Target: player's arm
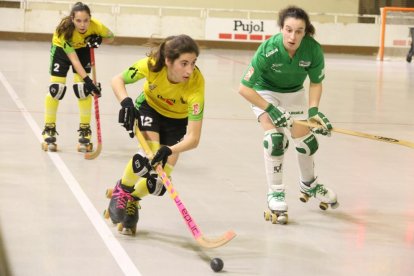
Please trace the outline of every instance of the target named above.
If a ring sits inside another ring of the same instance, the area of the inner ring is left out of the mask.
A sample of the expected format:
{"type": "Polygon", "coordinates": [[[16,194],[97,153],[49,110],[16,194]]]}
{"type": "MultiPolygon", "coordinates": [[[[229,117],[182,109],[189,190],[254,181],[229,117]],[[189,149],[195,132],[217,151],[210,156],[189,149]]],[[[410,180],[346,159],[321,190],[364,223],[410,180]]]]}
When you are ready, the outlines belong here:
{"type": "Polygon", "coordinates": [[[70,53],[67,53],[67,55],[69,59],[70,60],[73,67],[78,75],[83,79],[87,77],[88,75],[82,65],[75,51],[74,51],[70,53]]]}
{"type": "Polygon", "coordinates": [[[170,147],[172,154],[187,151],[196,148],[198,145],[200,140],[202,127],[202,120],[199,120],[195,121],[189,120],[187,128],[187,132],[183,140],[176,144],[170,147]]]}
{"type": "Polygon", "coordinates": [[[310,82],[309,89],[309,108],[316,107],[320,106],[319,105],[322,93],[322,83],[314,83],[310,82]]]}
{"type": "Polygon", "coordinates": [[[239,90],[239,94],[243,97],[249,102],[254,105],[260,108],[261,109],[265,110],[269,104],[266,100],[265,100],[253,89],[244,85],[245,84],[240,84],[239,90]]]}

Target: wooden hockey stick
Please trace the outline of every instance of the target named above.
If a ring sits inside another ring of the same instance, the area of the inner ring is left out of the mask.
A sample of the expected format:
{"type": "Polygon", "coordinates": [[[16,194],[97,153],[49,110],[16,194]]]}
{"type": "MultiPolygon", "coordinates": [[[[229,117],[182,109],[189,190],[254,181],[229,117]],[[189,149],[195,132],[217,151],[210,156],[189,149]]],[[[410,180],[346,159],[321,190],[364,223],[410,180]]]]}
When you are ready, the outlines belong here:
{"type": "MultiPolygon", "coordinates": [[[[90,160],[94,159],[100,155],[102,148],[102,139],[100,121],[99,105],[98,96],[94,94],[94,106],[96,123],[97,133],[98,144],[95,151],[91,152],[86,152],[84,158],[90,160]]],[[[96,77],[96,70],[95,61],[94,48],[90,48],[91,65],[92,71],[92,77],[93,81],[96,85],[97,82],[96,77]]]]}
{"type": "MultiPolygon", "coordinates": [[[[353,136],[366,138],[369,139],[400,145],[412,148],[414,148],[414,142],[406,141],[393,138],[386,137],[369,134],[345,129],[337,128],[333,128],[331,131],[340,133],[353,136]]],[[[312,123],[307,121],[302,121],[294,120],[295,124],[311,127],[311,128],[320,126],[316,123],[312,123]]]]}
{"type": "MultiPolygon", "coordinates": [[[[172,183],[163,169],[161,165],[157,165],[156,170],[158,174],[161,178],[165,187],[168,191],[171,197],[175,203],[188,227],[193,236],[200,246],[207,248],[214,248],[219,247],[227,243],[231,240],[236,236],[235,232],[231,230],[225,233],[219,237],[213,239],[205,237],[202,233],[200,229],[179,197],[177,192],[174,187],[172,183]]],[[[146,153],[149,159],[152,159],[154,155],[145,139],[142,134],[137,127],[135,133],[138,140],[141,145],[146,153]]]]}

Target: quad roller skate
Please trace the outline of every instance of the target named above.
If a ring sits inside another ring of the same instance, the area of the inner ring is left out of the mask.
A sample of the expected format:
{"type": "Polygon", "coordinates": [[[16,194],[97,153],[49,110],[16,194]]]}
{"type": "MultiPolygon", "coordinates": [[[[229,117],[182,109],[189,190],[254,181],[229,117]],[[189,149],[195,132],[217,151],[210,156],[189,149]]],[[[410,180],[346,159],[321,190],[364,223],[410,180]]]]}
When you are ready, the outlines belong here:
{"type": "Polygon", "coordinates": [[[56,136],[57,135],[59,135],[57,131],[56,132],[56,127],[55,123],[47,123],[42,133],[44,141],[45,142],[42,142],[41,146],[44,151],[48,151],[55,152],[57,151],[56,136]]]}
{"type": "Polygon", "coordinates": [[[308,185],[306,185],[300,181],[300,187],[301,193],[300,200],[305,203],[309,200],[310,197],[314,197],[320,201],[319,207],[323,210],[327,210],[329,206],[333,209],[336,209],[339,205],[336,194],[330,189],[321,184],[318,183],[317,178],[313,182],[308,185]]]}
{"type": "Polygon", "coordinates": [[[126,235],[130,235],[135,234],[136,230],[136,225],[138,221],[138,210],[140,207],[138,203],[138,199],[132,196],[131,193],[134,189],[131,187],[127,187],[121,184],[121,181],[118,181],[115,187],[107,189],[106,193],[106,197],[110,199],[109,207],[104,211],[104,217],[111,220],[113,224],[117,224],[117,228],[119,232],[126,235]]]}
{"type": "Polygon", "coordinates": [[[78,141],[79,143],[77,148],[78,152],[91,152],[93,148],[93,144],[90,142],[91,138],[92,130],[91,132],[90,125],[88,124],[80,124],[79,131],[78,129],[79,135],[79,139],[78,141]]]}
{"type": "Polygon", "coordinates": [[[277,223],[282,224],[287,224],[288,220],[288,215],[287,213],[288,207],[285,201],[285,194],[284,190],[279,190],[281,191],[272,191],[268,193],[268,206],[269,210],[264,211],[264,217],[266,221],[271,221],[273,225],[277,223]]]}

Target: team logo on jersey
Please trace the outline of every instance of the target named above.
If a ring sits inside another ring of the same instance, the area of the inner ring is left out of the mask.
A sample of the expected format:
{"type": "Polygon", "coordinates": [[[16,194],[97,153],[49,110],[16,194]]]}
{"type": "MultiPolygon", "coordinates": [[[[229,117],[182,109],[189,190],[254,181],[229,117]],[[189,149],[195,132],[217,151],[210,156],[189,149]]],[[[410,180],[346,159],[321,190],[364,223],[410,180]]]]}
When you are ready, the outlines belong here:
{"type": "Polygon", "coordinates": [[[192,111],[193,115],[198,115],[200,112],[200,107],[198,103],[194,103],[196,104],[193,104],[193,113],[192,111]]]}
{"type": "Polygon", "coordinates": [[[157,85],[150,83],[149,86],[149,88],[152,92],[157,86],[157,85]]]}
{"type": "Polygon", "coordinates": [[[244,78],[245,81],[249,81],[251,77],[254,73],[254,68],[251,66],[250,66],[247,71],[244,77],[244,78]]]}
{"type": "Polygon", "coordinates": [[[299,60],[299,66],[302,67],[309,67],[311,63],[310,61],[305,61],[301,60],[300,62],[299,60]]]}

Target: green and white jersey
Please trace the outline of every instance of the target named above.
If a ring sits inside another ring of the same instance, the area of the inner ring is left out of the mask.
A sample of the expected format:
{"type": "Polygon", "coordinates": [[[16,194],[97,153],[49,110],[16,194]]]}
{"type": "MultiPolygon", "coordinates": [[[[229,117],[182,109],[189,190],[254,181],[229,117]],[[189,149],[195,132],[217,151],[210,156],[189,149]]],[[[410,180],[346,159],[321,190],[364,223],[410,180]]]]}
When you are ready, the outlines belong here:
{"type": "Polygon", "coordinates": [[[293,58],[290,57],[283,45],[283,38],[282,33],[278,33],[261,44],[257,50],[251,62],[245,72],[241,81],[242,84],[257,91],[267,90],[284,93],[288,93],[295,92],[303,88],[303,84],[308,75],[312,83],[320,83],[324,78],[324,58],[322,49],[319,43],[313,37],[306,35],[303,39],[293,58]]]}

